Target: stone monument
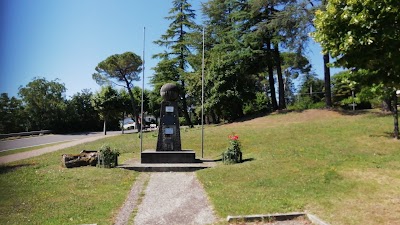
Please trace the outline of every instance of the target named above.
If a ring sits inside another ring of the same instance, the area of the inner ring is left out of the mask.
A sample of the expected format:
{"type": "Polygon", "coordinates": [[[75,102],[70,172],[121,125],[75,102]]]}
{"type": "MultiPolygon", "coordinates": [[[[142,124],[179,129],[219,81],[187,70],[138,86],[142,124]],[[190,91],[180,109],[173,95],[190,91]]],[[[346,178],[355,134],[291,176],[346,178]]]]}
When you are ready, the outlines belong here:
{"type": "Polygon", "coordinates": [[[156,150],[146,150],[141,153],[141,163],[192,163],[197,162],[195,158],[195,152],[191,150],[182,150],[181,146],[181,142],[179,120],[178,100],[179,96],[179,88],[174,84],[168,83],[161,86],[160,93],[163,99],[160,111],[160,121],[158,129],[158,138],[156,150]]]}

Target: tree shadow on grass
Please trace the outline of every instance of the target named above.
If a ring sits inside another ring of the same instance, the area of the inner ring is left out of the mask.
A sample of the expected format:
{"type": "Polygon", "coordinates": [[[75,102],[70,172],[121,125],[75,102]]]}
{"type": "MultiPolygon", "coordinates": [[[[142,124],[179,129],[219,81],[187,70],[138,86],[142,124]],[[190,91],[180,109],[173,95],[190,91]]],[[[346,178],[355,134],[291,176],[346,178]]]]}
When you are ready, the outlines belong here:
{"type": "Polygon", "coordinates": [[[254,158],[245,158],[247,159],[243,159],[242,162],[242,163],[247,162],[253,161],[256,159],[254,158]]]}
{"type": "Polygon", "coordinates": [[[15,165],[0,165],[0,174],[4,174],[15,171],[16,170],[20,168],[31,166],[35,165],[33,164],[19,164],[15,165]]]}
{"type": "MultiPolygon", "coordinates": [[[[253,161],[256,159],[254,158],[245,158],[247,159],[242,159],[242,162],[239,163],[241,163],[253,161]]],[[[216,162],[221,162],[222,160],[222,158],[220,158],[212,161],[216,162]]]]}
{"type": "Polygon", "coordinates": [[[383,137],[389,139],[394,139],[394,133],[392,132],[385,132],[382,134],[372,134],[368,136],[371,137],[383,137]]]}
{"type": "Polygon", "coordinates": [[[343,115],[352,116],[363,115],[367,114],[378,117],[382,117],[393,116],[392,112],[370,110],[370,109],[363,109],[352,111],[354,110],[350,110],[336,109],[338,110],[333,110],[343,115]]]}

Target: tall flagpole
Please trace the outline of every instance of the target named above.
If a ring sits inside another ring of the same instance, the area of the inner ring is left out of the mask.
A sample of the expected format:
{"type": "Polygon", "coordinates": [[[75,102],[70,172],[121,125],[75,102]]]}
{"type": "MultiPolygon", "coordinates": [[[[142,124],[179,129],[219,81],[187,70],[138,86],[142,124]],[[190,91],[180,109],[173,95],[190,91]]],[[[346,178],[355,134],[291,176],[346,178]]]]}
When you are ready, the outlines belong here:
{"type": "Polygon", "coordinates": [[[140,133],[140,150],[142,153],[143,149],[143,121],[145,121],[143,117],[144,117],[144,91],[145,69],[145,28],[144,26],[143,33],[143,49],[142,74],[142,85],[141,102],[141,108],[140,125],[141,128],[140,133]]]}
{"type": "Polygon", "coordinates": [[[205,67],[204,63],[204,59],[205,43],[205,39],[204,37],[205,31],[203,26],[203,38],[202,61],[202,101],[201,124],[201,144],[202,154],[202,158],[204,158],[204,67],[205,67]]]}

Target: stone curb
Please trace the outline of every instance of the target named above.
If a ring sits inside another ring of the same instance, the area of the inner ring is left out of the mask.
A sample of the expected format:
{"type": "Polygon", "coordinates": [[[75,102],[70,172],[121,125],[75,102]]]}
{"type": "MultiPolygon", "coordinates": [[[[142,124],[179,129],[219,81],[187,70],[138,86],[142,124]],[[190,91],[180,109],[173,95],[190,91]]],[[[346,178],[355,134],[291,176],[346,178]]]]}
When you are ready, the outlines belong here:
{"type": "Polygon", "coordinates": [[[227,219],[228,222],[245,222],[266,221],[281,221],[292,220],[302,216],[306,216],[308,220],[310,220],[313,224],[322,225],[329,225],[329,224],[323,221],[316,216],[314,215],[302,212],[292,212],[294,213],[276,214],[271,214],[255,215],[235,216],[228,216],[227,219]]]}

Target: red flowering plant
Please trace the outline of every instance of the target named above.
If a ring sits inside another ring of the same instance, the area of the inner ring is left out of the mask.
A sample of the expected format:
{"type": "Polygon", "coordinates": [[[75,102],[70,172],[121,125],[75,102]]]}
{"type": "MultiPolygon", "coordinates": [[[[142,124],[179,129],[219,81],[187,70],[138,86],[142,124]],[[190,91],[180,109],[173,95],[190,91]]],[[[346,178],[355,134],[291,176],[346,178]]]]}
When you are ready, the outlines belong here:
{"type": "Polygon", "coordinates": [[[242,157],[241,146],[239,140],[239,136],[235,134],[232,134],[227,137],[230,139],[228,148],[222,155],[223,162],[226,164],[239,163],[242,161],[242,157]]]}

